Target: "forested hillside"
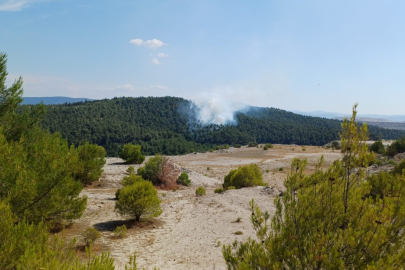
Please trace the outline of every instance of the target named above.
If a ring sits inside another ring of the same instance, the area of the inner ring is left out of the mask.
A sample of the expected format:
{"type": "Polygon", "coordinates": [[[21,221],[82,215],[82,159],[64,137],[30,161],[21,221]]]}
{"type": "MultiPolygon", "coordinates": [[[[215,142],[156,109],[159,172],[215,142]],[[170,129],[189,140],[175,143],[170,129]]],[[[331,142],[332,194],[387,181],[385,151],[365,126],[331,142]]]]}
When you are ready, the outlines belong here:
{"type": "MultiPolygon", "coordinates": [[[[264,142],[290,144],[323,145],[332,140],[338,139],[338,133],[340,129],[340,121],[299,115],[279,109],[251,107],[248,111],[237,113],[235,117],[238,124],[222,126],[216,125],[203,125],[198,122],[195,109],[191,109],[190,102],[182,98],[170,97],[142,97],[138,98],[118,98],[68,104],[47,106],[47,114],[43,117],[41,125],[52,132],[60,132],[70,143],[77,144],[87,141],[103,146],[109,156],[117,156],[124,143],[130,143],[141,144],[143,153],[148,154],[160,153],[165,154],[182,154],[197,151],[208,150],[216,145],[229,144],[245,144],[249,142],[266,143],[264,142]]],[[[371,138],[396,139],[405,135],[403,131],[383,129],[369,126],[371,138]]]]}

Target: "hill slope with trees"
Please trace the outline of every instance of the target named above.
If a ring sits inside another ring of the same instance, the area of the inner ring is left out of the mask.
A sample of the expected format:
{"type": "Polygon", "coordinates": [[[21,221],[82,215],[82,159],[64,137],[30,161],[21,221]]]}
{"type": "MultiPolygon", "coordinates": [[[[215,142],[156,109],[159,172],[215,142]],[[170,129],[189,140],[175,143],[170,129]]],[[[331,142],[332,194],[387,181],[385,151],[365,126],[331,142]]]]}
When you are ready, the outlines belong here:
{"type": "MultiPolygon", "coordinates": [[[[85,141],[103,146],[109,156],[118,156],[119,152],[124,144],[131,143],[141,145],[143,154],[182,154],[191,152],[209,150],[217,145],[230,144],[246,144],[250,142],[264,143],[268,142],[288,144],[323,145],[338,138],[338,133],[341,127],[341,121],[300,115],[274,108],[268,108],[250,107],[247,111],[235,113],[236,125],[204,125],[196,119],[197,111],[190,101],[175,97],[148,97],[130,98],[126,97],[58,105],[48,105],[46,114],[41,121],[41,126],[53,132],[58,132],[71,143],[77,145],[85,141]]],[[[391,130],[370,126],[369,130],[371,139],[397,139],[405,135],[404,131],[391,130]]]]}

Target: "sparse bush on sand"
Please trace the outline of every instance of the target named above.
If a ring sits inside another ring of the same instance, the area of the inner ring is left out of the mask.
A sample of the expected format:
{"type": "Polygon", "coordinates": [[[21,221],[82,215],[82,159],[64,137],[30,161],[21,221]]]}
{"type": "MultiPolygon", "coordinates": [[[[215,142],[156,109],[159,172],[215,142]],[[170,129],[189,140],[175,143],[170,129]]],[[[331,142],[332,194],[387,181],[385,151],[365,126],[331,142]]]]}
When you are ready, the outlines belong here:
{"type": "Polygon", "coordinates": [[[82,234],[83,239],[86,245],[86,246],[90,246],[92,244],[98,239],[102,236],[101,235],[100,232],[96,229],[92,227],[90,227],[86,229],[82,234]]]}
{"type": "Polygon", "coordinates": [[[206,191],[204,187],[202,186],[201,186],[197,188],[196,191],[196,196],[201,196],[206,195],[206,191]]]}
{"type": "Polygon", "coordinates": [[[260,186],[265,185],[262,179],[262,174],[257,164],[251,164],[242,166],[237,169],[231,171],[225,176],[224,181],[223,188],[228,190],[231,185],[238,189],[244,187],[256,186],[260,186]]]}

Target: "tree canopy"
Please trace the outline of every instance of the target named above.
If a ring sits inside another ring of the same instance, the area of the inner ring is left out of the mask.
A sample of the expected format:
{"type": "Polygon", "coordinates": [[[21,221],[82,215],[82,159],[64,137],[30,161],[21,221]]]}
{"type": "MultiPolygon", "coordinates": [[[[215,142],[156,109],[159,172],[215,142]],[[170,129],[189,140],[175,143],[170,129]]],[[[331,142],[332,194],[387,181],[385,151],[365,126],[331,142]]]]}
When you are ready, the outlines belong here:
{"type": "MultiPolygon", "coordinates": [[[[103,146],[106,150],[108,156],[118,156],[124,145],[129,143],[141,146],[143,155],[153,155],[158,153],[168,155],[184,154],[193,152],[207,151],[221,145],[245,145],[250,142],[261,143],[273,143],[311,145],[323,145],[338,138],[341,121],[300,115],[274,108],[263,108],[253,107],[243,112],[239,112],[235,114],[236,125],[203,125],[197,118],[197,111],[190,101],[181,98],[171,97],[145,97],[133,98],[118,98],[65,104],[61,105],[47,105],[47,114],[41,119],[41,126],[53,132],[57,131],[72,144],[77,146],[85,141],[103,146]]],[[[370,138],[397,139],[405,135],[404,131],[384,129],[370,126],[370,138]]],[[[31,106],[25,104],[20,110],[31,106]]]]}

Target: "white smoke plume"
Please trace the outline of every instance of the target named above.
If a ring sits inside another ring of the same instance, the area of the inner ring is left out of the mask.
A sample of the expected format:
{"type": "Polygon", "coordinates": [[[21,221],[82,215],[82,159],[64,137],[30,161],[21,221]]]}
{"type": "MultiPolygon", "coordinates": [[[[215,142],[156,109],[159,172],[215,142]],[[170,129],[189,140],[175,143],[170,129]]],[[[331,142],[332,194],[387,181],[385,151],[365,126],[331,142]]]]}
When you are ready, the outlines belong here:
{"type": "Polygon", "coordinates": [[[235,118],[235,113],[243,110],[249,107],[248,105],[233,101],[226,98],[222,98],[218,95],[214,95],[209,96],[205,95],[193,100],[193,102],[197,109],[196,112],[196,118],[203,124],[232,125],[238,124],[235,118]]]}

